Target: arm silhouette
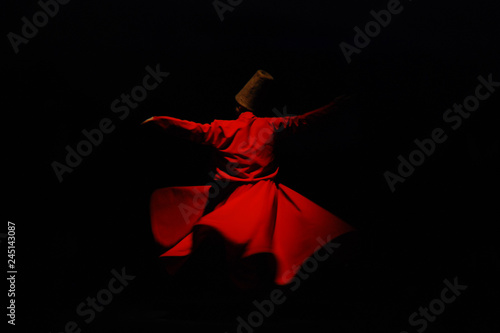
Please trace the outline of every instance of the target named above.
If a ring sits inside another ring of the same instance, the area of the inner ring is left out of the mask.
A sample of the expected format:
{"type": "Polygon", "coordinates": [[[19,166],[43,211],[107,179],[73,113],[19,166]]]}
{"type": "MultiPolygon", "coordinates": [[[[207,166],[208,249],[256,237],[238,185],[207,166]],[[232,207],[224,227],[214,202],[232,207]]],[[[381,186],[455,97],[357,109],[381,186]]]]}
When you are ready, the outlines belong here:
{"type": "Polygon", "coordinates": [[[167,116],[155,116],[145,120],[142,124],[150,123],[154,123],[166,130],[171,134],[177,136],[184,138],[197,143],[205,143],[207,134],[210,129],[211,125],[209,124],[202,124],[194,122],[171,117],[167,116]]]}

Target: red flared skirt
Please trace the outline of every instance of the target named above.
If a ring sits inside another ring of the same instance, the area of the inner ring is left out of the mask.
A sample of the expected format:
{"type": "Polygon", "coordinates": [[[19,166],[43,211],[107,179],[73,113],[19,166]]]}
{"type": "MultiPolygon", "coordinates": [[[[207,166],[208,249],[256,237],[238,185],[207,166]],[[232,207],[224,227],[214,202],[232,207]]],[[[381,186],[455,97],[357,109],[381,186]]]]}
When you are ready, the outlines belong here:
{"type": "Polygon", "coordinates": [[[210,198],[218,194],[209,186],[194,186],[162,188],[155,191],[151,199],[151,215],[152,231],[156,241],[166,250],[161,257],[180,257],[189,256],[193,248],[193,227],[198,226],[210,226],[221,234],[227,242],[242,250],[237,255],[243,258],[259,253],[272,253],[276,260],[276,270],[275,283],[282,285],[290,282],[304,261],[329,241],[345,233],[353,230],[353,228],[331,213],[284,185],[275,183],[271,178],[251,183],[242,183],[234,188],[208,212],[206,208],[210,198]]]}

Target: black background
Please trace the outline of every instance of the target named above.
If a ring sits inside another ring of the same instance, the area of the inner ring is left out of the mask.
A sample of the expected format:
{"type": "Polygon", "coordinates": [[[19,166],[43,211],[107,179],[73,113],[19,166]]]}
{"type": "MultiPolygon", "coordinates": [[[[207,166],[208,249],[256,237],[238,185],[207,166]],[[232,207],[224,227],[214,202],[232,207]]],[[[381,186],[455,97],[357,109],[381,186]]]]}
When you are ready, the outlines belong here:
{"type": "MultiPolygon", "coordinates": [[[[149,197],[156,188],[177,185],[201,185],[209,182],[209,150],[167,135],[151,127],[140,127],[140,122],[153,115],[167,115],[199,122],[234,118],[234,96],[258,68],[267,70],[276,78],[271,106],[297,115],[321,106],[342,93],[355,93],[351,106],[332,121],[288,140],[280,149],[281,167],[279,181],[326,208],[358,229],[356,240],[347,240],[336,257],[324,262],[261,327],[270,331],[351,332],[417,332],[408,323],[408,316],[440,295],[444,279],[457,280],[469,287],[427,328],[426,332],[497,332],[499,260],[496,230],[498,197],[498,91],[481,103],[480,108],[455,131],[442,118],[444,111],[473,93],[480,75],[499,81],[498,12],[489,1],[461,2],[403,1],[403,10],[348,64],[339,47],[339,42],[353,43],[355,25],[362,28],[371,19],[370,10],[386,9],[387,1],[244,1],[220,21],[211,1],[84,1],[72,0],[15,55],[8,39],[4,38],[3,87],[4,167],[4,220],[17,223],[17,331],[26,326],[41,332],[61,332],[68,321],[75,320],[84,332],[139,331],[223,331],[226,323],[236,326],[236,318],[219,323],[188,302],[194,313],[183,319],[168,312],[183,300],[177,286],[189,284],[160,274],[149,224],[149,197]],[[427,138],[436,126],[444,129],[449,138],[392,193],[383,177],[386,170],[396,172],[399,154],[406,157],[416,147],[412,140],[427,138]],[[60,184],[51,166],[52,161],[64,162],[67,144],[74,148],[83,137],[80,131],[97,127],[102,118],[110,118],[116,127],[60,184]],[[78,304],[107,286],[112,270],[124,268],[137,278],[88,325],[74,312],[78,304]],[[122,121],[109,109],[112,101],[142,82],[146,66],[157,66],[171,75],[122,121]]],[[[20,33],[23,15],[30,18],[40,9],[36,2],[8,1],[2,1],[3,33],[20,33]]]]}

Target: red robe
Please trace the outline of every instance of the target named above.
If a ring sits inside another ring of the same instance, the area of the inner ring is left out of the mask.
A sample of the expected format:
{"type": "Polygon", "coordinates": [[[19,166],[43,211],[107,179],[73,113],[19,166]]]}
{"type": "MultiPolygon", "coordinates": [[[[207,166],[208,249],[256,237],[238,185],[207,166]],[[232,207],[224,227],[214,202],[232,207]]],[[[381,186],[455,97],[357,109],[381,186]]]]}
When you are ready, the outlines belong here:
{"type": "Polygon", "coordinates": [[[202,225],[212,227],[222,235],[227,243],[243,250],[237,254],[242,258],[259,253],[272,253],[276,260],[276,284],[289,283],[304,261],[327,242],[353,229],[337,217],[291,189],[274,181],[278,169],[274,154],[274,145],[277,135],[294,132],[318,120],[335,107],[330,104],[300,116],[264,118],[254,116],[251,112],[242,112],[236,120],[215,120],[209,124],[201,124],[169,117],[153,117],[153,121],[168,131],[196,142],[214,147],[216,152],[214,182],[203,186],[173,187],[158,189],[151,196],[151,215],[152,229],[155,239],[166,251],[161,257],[184,257],[191,253],[193,245],[193,227],[202,225]],[[207,206],[211,200],[216,202],[208,211],[207,206]]]}

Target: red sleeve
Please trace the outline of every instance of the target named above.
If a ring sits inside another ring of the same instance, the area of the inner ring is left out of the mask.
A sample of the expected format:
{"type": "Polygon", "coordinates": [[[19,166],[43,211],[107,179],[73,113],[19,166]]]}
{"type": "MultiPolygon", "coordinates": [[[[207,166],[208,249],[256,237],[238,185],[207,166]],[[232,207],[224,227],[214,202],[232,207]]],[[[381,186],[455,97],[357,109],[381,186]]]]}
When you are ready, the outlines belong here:
{"type": "Polygon", "coordinates": [[[154,122],[172,134],[189,140],[198,143],[206,143],[207,135],[211,127],[211,124],[202,124],[190,121],[184,120],[166,116],[157,116],[153,117],[153,122],[154,122]]]}
{"type": "Polygon", "coordinates": [[[335,109],[335,104],[336,103],[332,102],[328,104],[312,111],[306,113],[302,115],[294,116],[279,117],[271,118],[271,123],[275,131],[278,132],[285,130],[293,133],[300,129],[304,128],[319,122],[324,117],[328,114],[335,109]]]}

